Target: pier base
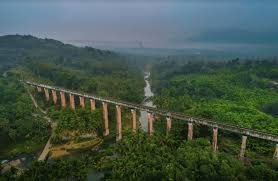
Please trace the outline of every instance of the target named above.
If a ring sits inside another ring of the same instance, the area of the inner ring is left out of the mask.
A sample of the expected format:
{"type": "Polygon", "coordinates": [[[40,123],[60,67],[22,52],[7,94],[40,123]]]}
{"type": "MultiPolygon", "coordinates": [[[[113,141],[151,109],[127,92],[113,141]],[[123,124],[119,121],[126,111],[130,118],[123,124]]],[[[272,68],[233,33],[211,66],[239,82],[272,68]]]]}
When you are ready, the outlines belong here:
{"type": "Polygon", "coordinates": [[[116,122],[117,120],[116,129],[117,133],[116,134],[116,141],[120,141],[122,138],[122,125],[121,110],[121,106],[117,105],[116,106],[116,122]]]}
{"type": "Polygon", "coordinates": [[[166,133],[168,136],[171,130],[172,125],[172,121],[170,117],[166,117],[166,133]]]}
{"type": "Polygon", "coordinates": [[[52,94],[52,96],[54,104],[57,104],[57,97],[56,90],[51,90],[52,94]]]}
{"type": "Polygon", "coordinates": [[[131,108],[132,118],[132,130],[135,134],[137,128],[135,127],[137,127],[136,118],[136,110],[132,109],[131,108]]]}
{"type": "Polygon", "coordinates": [[[242,136],[242,141],[239,157],[242,161],[244,158],[245,153],[246,149],[247,136],[242,136]]]}
{"type": "Polygon", "coordinates": [[[188,125],[188,138],[187,136],[188,140],[192,140],[193,138],[193,123],[189,122],[188,125]]]}
{"type": "Polygon", "coordinates": [[[75,110],[75,100],[74,95],[70,94],[70,105],[73,110],[75,110]]]}
{"type": "Polygon", "coordinates": [[[217,141],[218,132],[218,128],[213,128],[213,136],[212,147],[214,152],[216,152],[218,148],[217,143],[218,139],[217,141]]]}
{"type": "Polygon", "coordinates": [[[60,93],[61,101],[61,105],[62,107],[66,107],[66,104],[65,93],[61,91],[60,93]]]}
{"type": "Polygon", "coordinates": [[[109,127],[108,112],[108,104],[106,102],[102,102],[103,108],[103,115],[104,127],[104,131],[103,135],[105,136],[109,135],[109,127]]]}
{"type": "Polygon", "coordinates": [[[153,114],[152,113],[148,113],[148,133],[151,137],[153,134],[153,114]]]}
{"type": "Polygon", "coordinates": [[[94,111],[96,108],[95,104],[95,100],[94,99],[90,99],[91,111],[94,111]]]}

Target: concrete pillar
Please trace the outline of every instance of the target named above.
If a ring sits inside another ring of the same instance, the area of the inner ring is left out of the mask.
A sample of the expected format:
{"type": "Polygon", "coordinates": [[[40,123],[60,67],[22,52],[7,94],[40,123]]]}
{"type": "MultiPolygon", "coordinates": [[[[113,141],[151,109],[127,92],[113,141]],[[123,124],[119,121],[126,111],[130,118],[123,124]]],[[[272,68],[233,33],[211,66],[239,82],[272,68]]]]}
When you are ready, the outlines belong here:
{"type": "Polygon", "coordinates": [[[148,113],[148,134],[151,136],[153,133],[153,114],[152,113],[148,113]]]}
{"type": "Polygon", "coordinates": [[[45,97],[48,102],[49,100],[49,92],[47,88],[44,88],[45,97]]]}
{"type": "Polygon", "coordinates": [[[239,157],[241,160],[244,159],[245,152],[246,148],[247,136],[242,136],[242,142],[240,152],[239,157]]]}
{"type": "Polygon", "coordinates": [[[132,131],[135,132],[136,132],[136,128],[137,130],[136,125],[137,127],[136,118],[136,110],[132,109],[131,108],[132,118],[132,131]]]}
{"type": "Polygon", "coordinates": [[[66,103],[65,94],[64,92],[60,91],[61,102],[61,106],[64,107],[66,107],[66,103]]]}
{"type": "Polygon", "coordinates": [[[85,108],[85,98],[81,96],[79,96],[80,107],[81,106],[83,108],[85,108]]]}
{"type": "Polygon", "coordinates": [[[275,152],[273,158],[275,159],[273,160],[278,160],[278,144],[276,144],[275,152]]]}
{"type": "Polygon", "coordinates": [[[74,111],[75,109],[75,102],[74,95],[70,94],[69,97],[70,95],[70,106],[74,111]]]}
{"type": "Polygon", "coordinates": [[[192,122],[188,122],[188,133],[187,138],[188,140],[192,140],[193,138],[193,123],[192,122]]]}
{"type": "Polygon", "coordinates": [[[168,135],[170,132],[172,124],[171,118],[167,116],[166,119],[166,134],[168,135]]]}
{"type": "Polygon", "coordinates": [[[52,96],[54,104],[57,104],[57,97],[56,90],[53,90],[52,88],[51,93],[52,91],[52,96]]]}
{"type": "Polygon", "coordinates": [[[105,136],[109,135],[109,127],[108,112],[108,104],[106,102],[102,102],[103,106],[103,115],[104,127],[104,131],[103,135],[105,136]]]}
{"type": "Polygon", "coordinates": [[[42,91],[41,87],[37,86],[37,90],[38,92],[42,92],[42,91]]]}
{"type": "Polygon", "coordinates": [[[116,141],[120,141],[122,138],[122,125],[121,110],[121,106],[117,105],[116,105],[116,141]]]}
{"type": "Polygon", "coordinates": [[[96,109],[95,100],[94,99],[90,99],[91,111],[94,111],[96,109]]]}
{"type": "Polygon", "coordinates": [[[214,152],[216,152],[218,148],[217,143],[218,129],[219,128],[213,128],[213,134],[212,147],[214,152]]]}

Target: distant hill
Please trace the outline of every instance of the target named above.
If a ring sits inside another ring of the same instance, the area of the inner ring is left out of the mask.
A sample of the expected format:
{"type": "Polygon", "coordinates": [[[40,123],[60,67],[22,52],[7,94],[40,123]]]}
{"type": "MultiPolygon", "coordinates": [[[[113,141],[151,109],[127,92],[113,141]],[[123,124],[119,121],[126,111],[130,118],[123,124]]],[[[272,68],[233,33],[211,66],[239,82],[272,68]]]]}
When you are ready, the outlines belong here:
{"type": "Polygon", "coordinates": [[[19,64],[25,63],[36,60],[51,62],[59,64],[70,65],[70,64],[74,65],[76,62],[88,62],[111,61],[113,58],[113,61],[123,62],[119,55],[110,51],[106,51],[87,47],[83,48],[76,47],[72,45],[62,43],[56,40],[50,39],[42,39],[38,38],[28,35],[8,35],[4,36],[0,36],[0,53],[1,69],[7,69],[19,64]]]}
{"type": "Polygon", "coordinates": [[[18,78],[18,77],[39,82],[47,83],[64,87],[81,90],[98,94],[105,96],[119,98],[126,100],[141,102],[143,94],[144,81],[141,72],[132,61],[128,60],[128,56],[123,56],[114,52],[101,50],[89,47],[77,47],[54,40],[50,39],[41,39],[29,35],[25,36],[17,35],[0,36],[0,73],[7,75],[18,78]]]}

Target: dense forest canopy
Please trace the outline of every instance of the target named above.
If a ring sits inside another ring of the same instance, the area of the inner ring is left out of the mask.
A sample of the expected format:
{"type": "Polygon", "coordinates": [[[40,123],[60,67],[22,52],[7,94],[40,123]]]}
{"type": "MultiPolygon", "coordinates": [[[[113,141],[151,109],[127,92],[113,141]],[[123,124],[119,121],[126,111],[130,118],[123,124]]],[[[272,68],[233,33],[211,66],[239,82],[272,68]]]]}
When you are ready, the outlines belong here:
{"type": "Polygon", "coordinates": [[[40,148],[36,147],[41,145],[43,143],[49,135],[48,130],[48,122],[42,118],[38,112],[33,105],[22,83],[11,79],[5,79],[1,77],[0,80],[0,123],[0,160],[8,155],[12,155],[21,152],[31,152],[40,148]],[[24,145],[17,149],[16,145],[24,145]]]}
{"type": "Polygon", "coordinates": [[[11,35],[0,37],[0,72],[4,76],[0,78],[0,159],[14,159],[18,154],[31,152],[37,154],[41,151],[49,137],[53,147],[61,147],[60,152],[66,152],[71,154],[54,159],[52,149],[50,161],[34,162],[22,171],[17,168],[12,168],[10,172],[1,174],[0,179],[7,180],[88,180],[87,176],[93,172],[93,180],[97,180],[96,175],[103,180],[261,180],[278,180],[278,168],[277,161],[272,160],[274,148],[273,143],[248,138],[245,160],[238,160],[238,154],[240,147],[240,136],[219,131],[219,152],[213,152],[211,148],[211,132],[209,128],[194,124],[194,135],[191,141],[186,141],[187,123],[183,121],[173,120],[171,132],[166,136],[165,131],[165,119],[155,116],[154,127],[155,132],[152,137],[138,129],[137,133],[130,133],[131,117],[130,109],[122,109],[123,131],[123,139],[119,142],[115,142],[116,127],[115,106],[109,105],[109,116],[110,136],[102,137],[103,128],[102,107],[98,102],[95,110],[91,112],[88,100],[84,109],[77,105],[75,110],[54,105],[52,101],[45,101],[44,92],[38,92],[33,88],[24,86],[19,80],[24,79],[49,84],[137,103],[141,103],[143,99],[144,81],[143,67],[151,73],[151,83],[155,95],[152,99],[157,107],[229,123],[248,128],[257,129],[277,135],[278,131],[277,109],[278,101],[277,87],[278,77],[278,65],[276,60],[256,61],[247,60],[215,61],[201,61],[195,56],[185,56],[177,58],[157,58],[149,57],[140,63],[140,57],[125,56],[110,52],[87,47],[82,48],[64,44],[58,41],[49,39],[41,39],[30,36],[11,35]],[[71,152],[70,144],[77,145],[96,141],[96,147],[81,148],[71,152]],[[30,97],[30,93],[37,101],[39,109],[35,108],[30,97]],[[57,124],[55,128],[49,129],[53,123],[57,124]]]}
{"type": "Polygon", "coordinates": [[[101,95],[136,102],[140,102],[143,98],[143,90],[144,82],[140,71],[123,56],[109,51],[100,50],[88,47],[80,48],[50,39],[40,39],[30,36],[9,35],[0,37],[0,57],[1,61],[0,70],[7,71],[12,75],[16,75],[17,77],[40,82],[44,82],[72,89],[76,89],[91,93],[95,93],[101,95]]]}
{"type": "Polygon", "coordinates": [[[253,61],[249,60],[241,61],[236,59],[232,61],[222,62],[186,61],[182,64],[172,61],[166,61],[156,65],[153,67],[152,82],[156,95],[154,99],[157,106],[166,109],[185,113],[197,116],[204,117],[223,122],[231,123],[242,127],[256,129],[275,134],[278,134],[278,120],[277,116],[278,108],[278,94],[277,90],[278,74],[278,61],[253,61]]]}

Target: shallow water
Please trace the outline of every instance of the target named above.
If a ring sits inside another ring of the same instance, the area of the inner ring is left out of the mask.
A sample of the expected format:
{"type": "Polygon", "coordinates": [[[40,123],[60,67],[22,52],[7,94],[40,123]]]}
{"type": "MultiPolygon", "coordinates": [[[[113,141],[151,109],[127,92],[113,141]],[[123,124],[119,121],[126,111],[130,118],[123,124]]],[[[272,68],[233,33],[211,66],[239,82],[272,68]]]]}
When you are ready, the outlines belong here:
{"type": "MultiPolygon", "coordinates": [[[[153,96],[154,95],[151,89],[151,86],[149,81],[150,73],[151,72],[145,72],[145,81],[146,85],[144,89],[145,100],[147,100],[143,102],[143,105],[153,107],[155,107],[152,101],[153,100],[147,99],[153,96]]],[[[146,132],[147,130],[148,125],[147,114],[149,114],[145,111],[140,111],[140,116],[139,121],[141,125],[141,129],[146,132]]]]}

